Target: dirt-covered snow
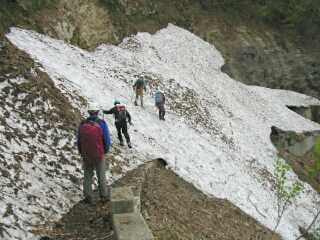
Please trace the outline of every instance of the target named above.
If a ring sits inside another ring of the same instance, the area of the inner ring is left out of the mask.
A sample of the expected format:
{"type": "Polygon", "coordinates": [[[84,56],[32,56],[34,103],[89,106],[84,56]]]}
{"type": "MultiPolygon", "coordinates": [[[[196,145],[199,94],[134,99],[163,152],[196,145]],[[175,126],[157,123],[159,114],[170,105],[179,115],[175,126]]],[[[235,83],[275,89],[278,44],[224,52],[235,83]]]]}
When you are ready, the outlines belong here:
{"type": "MultiPolygon", "coordinates": [[[[268,227],[273,229],[277,215],[275,194],[272,190],[272,175],[277,152],[270,139],[271,126],[275,126],[284,130],[290,130],[298,132],[320,130],[319,125],[289,110],[285,105],[320,105],[318,100],[292,92],[247,86],[232,79],[221,71],[224,61],[220,53],[211,45],[189,32],[173,25],[169,26],[153,35],[141,33],[126,39],[118,46],[102,45],[93,52],[88,52],[54,39],[29,31],[13,27],[7,37],[10,41],[40,63],[59,88],[70,93],[74,91],[91,102],[95,102],[105,109],[111,108],[113,99],[119,99],[126,104],[133,117],[134,126],[130,130],[134,148],[147,159],[159,157],[166,159],[170,168],[183,178],[192,183],[206,194],[227,199],[268,227]],[[145,108],[134,107],[132,85],[136,78],[143,75],[148,81],[148,93],[145,97],[145,108]],[[168,111],[165,122],[159,122],[153,102],[152,93],[158,86],[166,93],[168,101],[167,105],[168,111]]],[[[304,193],[285,214],[278,231],[287,240],[295,239],[299,232],[298,227],[309,225],[316,207],[315,202],[319,197],[310,186],[306,184],[304,193]]],[[[107,117],[109,124],[113,122],[112,117],[107,117]]],[[[113,136],[117,136],[112,126],[113,136]]],[[[291,177],[296,178],[293,172],[291,177]]]]}
{"type": "MultiPolygon", "coordinates": [[[[80,198],[80,190],[71,179],[75,181],[81,178],[81,173],[79,157],[74,147],[75,135],[73,129],[65,129],[60,121],[50,121],[50,118],[57,116],[56,107],[49,99],[44,99],[44,95],[38,92],[42,91],[48,93],[47,89],[32,82],[22,77],[13,78],[9,77],[0,83],[1,96],[0,115],[1,126],[0,133],[0,239],[31,239],[35,237],[30,232],[34,226],[42,224],[49,218],[58,218],[62,212],[73,206],[80,198]]],[[[37,73],[33,72],[33,80],[37,79],[37,73]]]]}

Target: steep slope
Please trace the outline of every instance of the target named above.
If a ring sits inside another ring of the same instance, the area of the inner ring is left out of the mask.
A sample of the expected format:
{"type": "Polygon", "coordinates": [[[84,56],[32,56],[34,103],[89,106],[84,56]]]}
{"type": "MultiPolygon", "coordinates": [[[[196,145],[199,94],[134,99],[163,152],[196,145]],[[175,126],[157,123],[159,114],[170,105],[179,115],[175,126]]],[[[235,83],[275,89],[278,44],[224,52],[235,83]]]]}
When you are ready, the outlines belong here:
{"type": "MultiPolygon", "coordinates": [[[[55,219],[78,200],[80,190],[77,183],[80,179],[81,165],[74,147],[76,126],[80,116],[79,112],[72,107],[66,97],[57,89],[49,78],[28,56],[17,49],[10,42],[5,42],[5,46],[0,49],[0,88],[1,92],[0,99],[0,119],[1,123],[0,132],[0,217],[0,239],[28,239],[32,237],[31,231],[33,226],[43,222],[50,216],[55,219]]],[[[73,95],[75,101],[77,96],[73,95]]]]}
{"type": "MultiPolygon", "coordinates": [[[[126,39],[119,46],[103,45],[91,53],[33,32],[14,28],[7,36],[10,41],[29,54],[42,65],[45,70],[58,86],[62,85],[68,89],[74,89],[88,100],[99,104],[104,108],[110,107],[114,98],[120,98],[123,102],[127,102],[135,123],[133,140],[134,146],[142,155],[165,158],[169,162],[169,167],[186,180],[192,183],[206,194],[227,199],[271,229],[276,222],[276,197],[273,191],[273,180],[274,162],[277,157],[277,152],[270,139],[271,127],[275,126],[284,130],[290,130],[298,132],[319,130],[320,126],[288,109],[286,105],[297,106],[320,105],[319,100],[293,92],[254,87],[249,87],[233,80],[221,71],[224,61],[220,53],[211,45],[183,29],[170,25],[154,35],[142,33],[126,39]],[[135,108],[131,104],[133,96],[131,85],[137,76],[144,74],[148,81],[151,94],[155,87],[162,87],[168,95],[169,114],[166,122],[158,122],[151,97],[147,96],[145,109],[135,108]]],[[[305,184],[306,191],[286,213],[278,232],[286,239],[294,239],[298,234],[298,226],[305,226],[311,221],[319,196],[310,186],[305,184]]],[[[292,172],[292,179],[296,177],[292,172]]]]}
{"type": "MultiPolygon", "coordinates": [[[[76,130],[81,119],[79,109],[85,108],[86,101],[78,95],[76,90],[68,88],[68,81],[55,86],[40,64],[35,63],[29,56],[15,47],[8,41],[4,41],[0,48],[0,138],[0,239],[17,239],[26,240],[35,238],[32,232],[39,233],[39,226],[47,225],[47,220],[54,221],[81,199],[82,169],[80,158],[76,150],[75,141],[76,130]]],[[[139,164],[141,159],[145,159],[144,155],[132,151],[128,153],[114,147],[109,156],[111,160],[108,178],[110,182],[118,178],[124,172],[139,164]]]]}

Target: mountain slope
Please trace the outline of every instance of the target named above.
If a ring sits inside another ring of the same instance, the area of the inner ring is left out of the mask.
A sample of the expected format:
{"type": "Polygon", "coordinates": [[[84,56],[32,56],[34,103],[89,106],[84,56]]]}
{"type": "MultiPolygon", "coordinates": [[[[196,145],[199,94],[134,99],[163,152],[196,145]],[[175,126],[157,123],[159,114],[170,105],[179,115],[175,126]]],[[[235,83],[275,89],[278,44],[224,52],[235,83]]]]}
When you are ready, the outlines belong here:
{"type": "MultiPolygon", "coordinates": [[[[74,91],[69,89],[63,85],[55,86],[52,81],[40,65],[36,63],[26,54],[15,47],[9,41],[4,41],[0,48],[0,132],[0,239],[35,239],[33,232],[43,225],[48,226],[47,222],[56,220],[82,198],[82,192],[80,187],[83,178],[81,162],[75,143],[75,137],[78,124],[81,120],[79,109],[86,104],[85,100],[74,91]]],[[[111,162],[108,177],[109,182],[120,177],[122,173],[137,165],[144,156],[135,152],[129,153],[121,152],[115,146],[109,156],[111,162]]]]}
{"type": "MultiPolygon", "coordinates": [[[[118,46],[102,45],[93,52],[88,52],[30,31],[13,28],[7,36],[9,40],[41,64],[57,86],[62,86],[70,92],[75,91],[89,101],[98,103],[104,108],[111,107],[113,98],[117,98],[127,103],[134,120],[133,145],[141,154],[155,158],[161,157],[167,160],[170,167],[180,176],[192,183],[206,194],[227,199],[271,229],[276,222],[276,197],[272,187],[273,164],[277,157],[277,152],[270,139],[271,127],[275,126],[284,130],[290,130],[298,132],[320,130],[319,125],[289,110],[286,105],[306,106],[311,105],[320,105],[320,101],[307,96],[291,92],[255,87],[249,87],[233,80],[221,71],[224,61],[220,53],[211,45],[183,29],[170,25],[154,35],[142,33],[126,39],[118,46]],[[160,86],[168,95],[169,112],[166,122],[158,122],[151,95],[146,97],[146,107],[142,109],[133,107],[132,103],[133,95],[131,86],[137,75],[143,74],[147,80],[151,91],[160,86]]],[[[306,226],[311,220],[319,196],[310,186],[306,185],[307,190],[285,215],[278,232],[286,239],[294,239],[298,234],[298,226],[306,226]]],[[[292,172],[292,179],[296,177],[292,172]]]]}
{"type": "Polygon", "coordinates": [[[0,88],[1,92],[0,99],[0,187],[0,213],[1,217],[0,224],[0,239],[29,239],[34,236],[30,233],[33,226],[40,224],[50,217],[54,219],[60,216],[62,212],[71,207],[79,198],[79,188],[77,183],[81,177],[80,160],[74,146],[76,124],[80,116],[79,112],[72,107],[66,97],[54,85],[48,76],[24,53],[20,51],[8,42],[0,50],[0,88]]]}

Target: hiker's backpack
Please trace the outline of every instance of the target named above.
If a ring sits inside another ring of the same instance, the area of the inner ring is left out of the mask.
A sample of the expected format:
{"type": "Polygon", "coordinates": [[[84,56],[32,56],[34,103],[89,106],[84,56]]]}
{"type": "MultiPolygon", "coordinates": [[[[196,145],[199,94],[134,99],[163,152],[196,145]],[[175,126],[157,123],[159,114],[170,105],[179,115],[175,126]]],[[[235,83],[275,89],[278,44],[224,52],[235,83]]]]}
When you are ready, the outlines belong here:
{"type": "Polygon", "coordinates": [[[117,113],[117,119],[115,119],[119,122],[126,122],[127,116],[126,109],[125,105],[119,104],[116,105],[117,113]]]}
{"type": "Polygon", "coordinates": [[[155,93],[155,103],[158,104],[163,103],[164,98],[163,100],[163,98],[164,96],[162,92],[158,91],[155,93]]]}
{"type": "Polygon", "coordinates": [[[141,89],[144,88],[145,83],[143,79],[138,79],[136,83],[136,87],[137,89],[141,89]]]}
{"type": "Polygon", "coordinates": [[[104,152],[103,135],[103,131],[99,124],[97,122],[91,121],[85,121],[79,126],[79,131],[81,154],[83,156],[84,160],[90,163],[95,163],[98,161],[102,160],[104,152]]]}

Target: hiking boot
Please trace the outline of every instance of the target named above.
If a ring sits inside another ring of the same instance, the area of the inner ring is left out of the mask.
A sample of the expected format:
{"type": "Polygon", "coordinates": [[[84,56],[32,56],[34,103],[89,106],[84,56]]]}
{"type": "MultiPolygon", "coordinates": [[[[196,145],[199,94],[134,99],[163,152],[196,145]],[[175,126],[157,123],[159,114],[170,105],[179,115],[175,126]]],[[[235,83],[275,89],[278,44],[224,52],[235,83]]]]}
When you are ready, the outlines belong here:
{"type": "Polygon", "coordinates": [[[124,142],[120,142],[120,146],[124,146],[124,142]]]}
{"type": "Polygon", "coordinates": [[[110,198],[106,196],[102,196],[104,197],[100,197],[100,201],[103,203],[106,203],[110,201],[110,198]]]}
{"type": "Polygon", "coordinates": [[[137,102],[135,100],[134,105],[137,106],[138,106],[137,102]]]}
{"type": "Polygon", "coordinates": [[[42,240],[51,240],[53,239],[47,236],[43,236],[39,239],[42,240]]]}
{"type": "Polygon", "coordinates": [[[89,205],[93,204],[93,201],[91,197],[87,197],[85,198],[80,202],[83,202],[85,204],[91,204],[89,205]]]}
{"type": "Polygon", "coordinates": [[[130,148],[132,148],[132,146],[130,142],[128,144],[129,149],[130,148]]]}

